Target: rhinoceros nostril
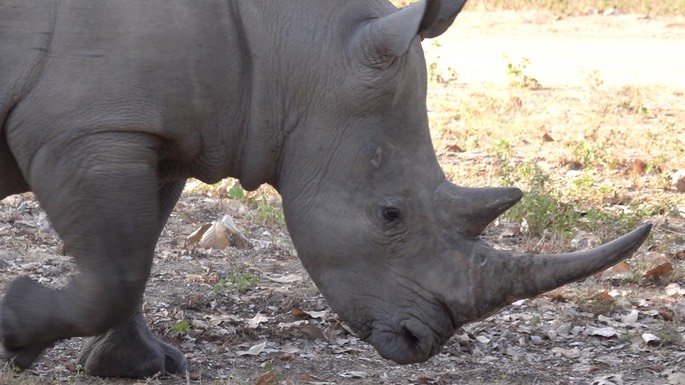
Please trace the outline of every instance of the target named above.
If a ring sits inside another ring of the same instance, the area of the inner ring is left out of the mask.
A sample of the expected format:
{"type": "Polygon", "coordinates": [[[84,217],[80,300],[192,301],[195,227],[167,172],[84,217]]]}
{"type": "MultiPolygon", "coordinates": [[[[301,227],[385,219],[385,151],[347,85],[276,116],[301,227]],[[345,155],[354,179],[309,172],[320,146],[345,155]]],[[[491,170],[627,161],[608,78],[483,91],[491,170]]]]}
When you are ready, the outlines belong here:
{"type": "Polygon", "coordinates": [[[402,339],[405,346],[410,350],[413,355],[420,356],[426,354],[421,344],[421,338],[419,337],[407,327],[403,326],[401,330],[400,338],[402,339]]]}

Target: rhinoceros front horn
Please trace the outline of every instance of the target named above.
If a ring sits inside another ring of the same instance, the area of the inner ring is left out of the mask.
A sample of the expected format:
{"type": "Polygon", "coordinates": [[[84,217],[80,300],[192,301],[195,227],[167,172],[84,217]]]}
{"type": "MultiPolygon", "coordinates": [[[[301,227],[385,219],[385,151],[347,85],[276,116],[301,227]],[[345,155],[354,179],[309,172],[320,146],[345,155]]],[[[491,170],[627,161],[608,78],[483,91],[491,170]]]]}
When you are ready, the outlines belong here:
{"type": "Polygon", "coordinates": [[[472,320],[484,317],[516,300],[533,297],[566,284],[585,278],[608,268],[631,255],[642,244],[649,234],[652,224],[645,224],[622,237],[594,249],[554,255],[540,254],[515,254],[493,249],[483,243],[474,242],[473,247],[468,253],[471,267],[478,266],[471,269],[470,290],[474,293],[479,293],[478,298],[473,298],[473,314],[454,314],[457,318],[472,320]]]}

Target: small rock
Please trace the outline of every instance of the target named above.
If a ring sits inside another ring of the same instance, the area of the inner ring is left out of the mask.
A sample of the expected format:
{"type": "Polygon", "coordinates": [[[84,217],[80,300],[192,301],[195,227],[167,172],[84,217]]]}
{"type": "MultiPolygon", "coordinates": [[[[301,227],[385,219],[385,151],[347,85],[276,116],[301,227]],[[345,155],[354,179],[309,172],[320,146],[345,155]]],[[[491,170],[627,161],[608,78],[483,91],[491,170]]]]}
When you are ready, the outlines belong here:
{"type": "Polygon", "coordinates": [[[581,354],[580,350],[576,347],[572,349],[566,349],[558,347],[554,347],[551,351],[555,354],[558,354],[566,358],[571,359],[578,358],[581,354]]]}
{"type": "Polygon", "coordinates": [[[685,192],[685,170],[680,170],[671,175],[671,179],[672,183],[678,192],[685,192]]]}
{"type": "Polygon", "coordinates": [[[621,317],[622,321],[625,325],[635,325],[638,319],[639,313],[638,309],[633,309],[629,314],[621,317]]]}
{"type": "Polygon", "coordinates": [[[681,288],[681,286],[677,283],[669,283],[664,289],[665,293],[670,296],[683,295],[685,295],[685,289],[681,288]]]}
{"type": "Polygon", "coordinates": [[[613,8],[608,8],[604,10],[603,15],[606,16],[611,16],[620,15],[624,13],[621,9],[613,8]]]}
{"type": "Polygon", "coordinates": [[[484,344],[488,344],[490,341],[490,339],[484,336],[477,336],[476,339],[479,342],[484,344]]]}
{"type": "Polygon", "coordinates": [[[672,385],[685,385],[685,373],[680,372],[676,372],[671,374],[668,376],[668,383],[672,385]]]}
{"type": "Polygon", "coordinates": [[[670,307],[674,314],[677,319],[685,320],[685,301],[680,301],[670,307]]]}
{"type": "Polygon", "coordinates": [[[611,327],[595,328],[597,327],[588,327],[587,330],[587,335],[594,336],[599,336],[609,338],[618,336],[618,333],[615,328],[611,327]]]}
{"type": "Polygon", "coordinates": [[[591,385],[623,385],[624,383],[622,376],[622,374],[613,374],[605,376],[597,377],[592,380],[591,385]]]}

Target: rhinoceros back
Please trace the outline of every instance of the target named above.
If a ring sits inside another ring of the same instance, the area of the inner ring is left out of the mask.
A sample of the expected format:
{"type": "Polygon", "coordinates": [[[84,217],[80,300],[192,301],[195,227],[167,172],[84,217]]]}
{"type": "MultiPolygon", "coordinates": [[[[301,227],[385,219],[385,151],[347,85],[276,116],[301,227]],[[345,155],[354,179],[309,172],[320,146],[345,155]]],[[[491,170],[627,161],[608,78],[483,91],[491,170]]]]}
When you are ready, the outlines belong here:
{"type": "MultiPolygon", "coordinates": [[[[223,1],[162,0],[135,1],[44,0],[3,0],[0,4],[0,115],[4,127],[0,147],[0,171],[16,173],[16,164],[25,169],[36,150],[58,136],[62,143],[100,131],[136,131],[161,137],[168,144],[162,156],[186,169],[212,169],[223,175],[234,167],[226,154],[233,150],[236,127],[240,127],[246,110],[246,63],[232,9],[234,3],[223,1]],[[17,161],[12,161],[8,147],[17,161]],[[9,163],[14,171],[5,170],[9,163]]],[[[208,175],[204,179],[217,179],[216,175],[208,175]]]]}
{"type": "Polygon", "coordinates": [[[26,183],[7,144],[5,133],[5,124],[8,114],[20,98],[30,91],[32,83],[37,77],[45,50],[49,43],[53,27],[54,15],[54,6],[47,2],[33,2],[22,0],[3,0],[0,4],[0,171],[4,182],[0,184],[0,196],[21,192],[27,189],[26,183]]]}

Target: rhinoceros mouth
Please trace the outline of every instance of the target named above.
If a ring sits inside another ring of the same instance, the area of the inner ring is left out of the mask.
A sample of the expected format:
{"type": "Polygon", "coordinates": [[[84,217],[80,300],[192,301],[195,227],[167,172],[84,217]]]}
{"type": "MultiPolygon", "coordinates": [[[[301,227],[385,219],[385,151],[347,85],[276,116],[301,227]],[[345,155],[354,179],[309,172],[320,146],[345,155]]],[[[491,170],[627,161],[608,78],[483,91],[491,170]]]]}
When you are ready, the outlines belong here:
{"type": "Polygon", "coordinates": [[[388,330],[382,329],[374,329],[363,339],[374,347],[382,357],[393,361],[399,364],[409,364],[422,362],[427,360],[439,352],[442,345],[446,339],[439,336],[429,327],[417,320],[407,320],[400,323],[396,328],[388,330]]]}

